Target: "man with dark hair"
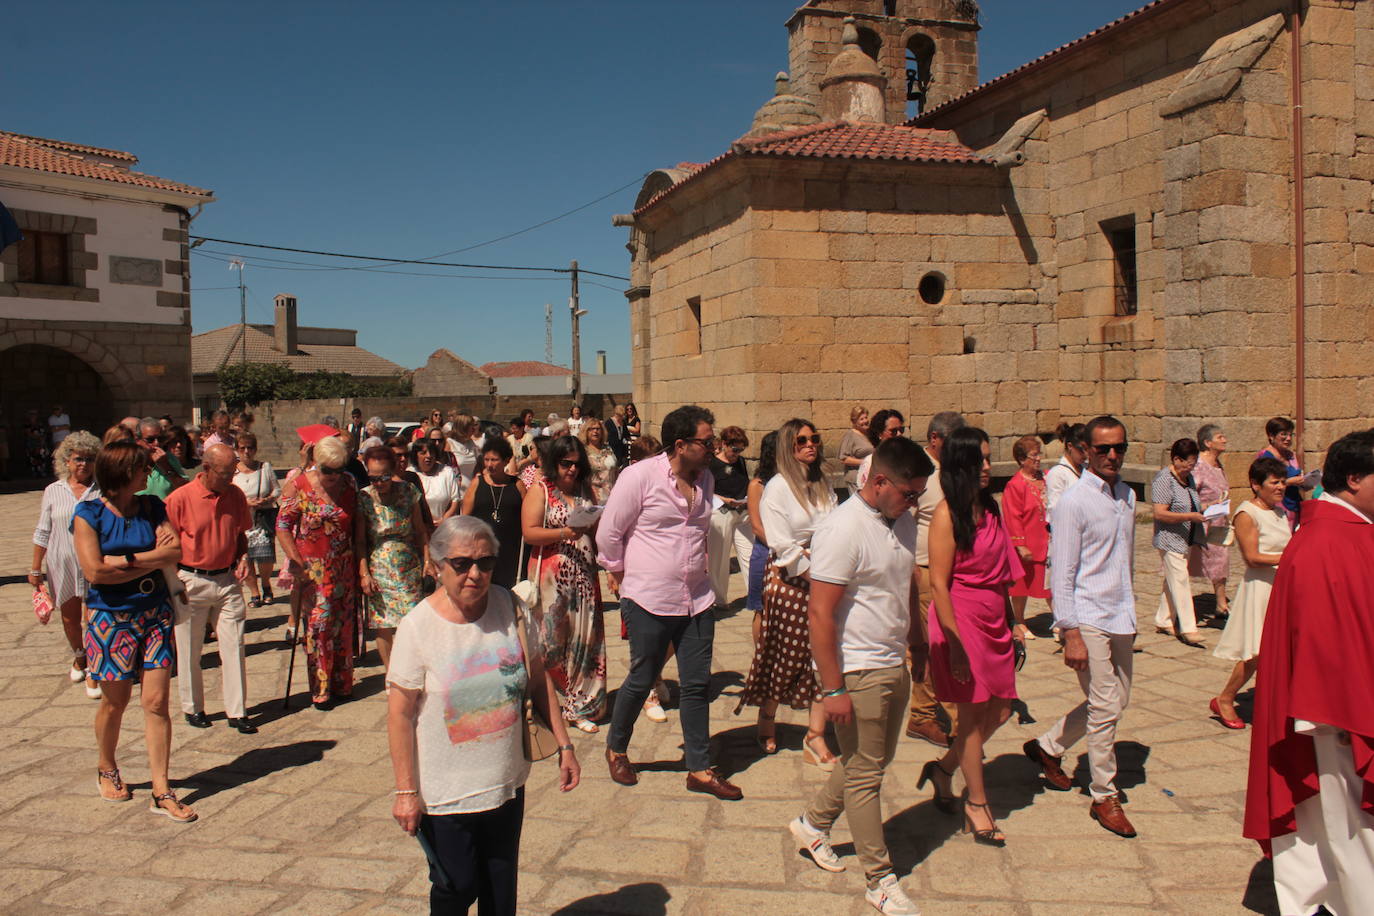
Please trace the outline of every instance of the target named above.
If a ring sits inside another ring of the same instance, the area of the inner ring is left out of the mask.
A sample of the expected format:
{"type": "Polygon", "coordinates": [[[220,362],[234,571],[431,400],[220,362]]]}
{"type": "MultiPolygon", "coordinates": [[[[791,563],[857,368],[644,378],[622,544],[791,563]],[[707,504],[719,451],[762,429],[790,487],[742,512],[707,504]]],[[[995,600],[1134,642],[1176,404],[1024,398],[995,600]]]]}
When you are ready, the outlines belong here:
{"type": "Polygon", "coordinates": [[[907,666],[908,651],[922,661],[926,652],[924,635],[911,616],[918,592],[914,559],[918,525],[909,510],[916,503],[935,468],[920,446],[904,436],[883,440],[874,451],[871,471],[862,489],[822,520],[811,539],[809,617],[810,643],[825,712],[834,725],[841,759],[803,814],[788,825],[798,849],[809,852],[816,865],[831,872],[844,870],[829,841],[830,828],[844,812],[867,880],[866,900],[885,915],[910,916],[919,912],[897,881],[884,838],[880,795],[885,769],[893,758],[904,721],[911,679],[907,666]]]}
{"type": "Polygon", "coordinates": [[[1125,426],[1114,417],[1100,416],[1087,423],[1088,466],[1064,494],[1056,507],[1050,557],[1055,624],[1062,632],[1065,665],[1075,671],[1086,698],[1039,738],[1026,742],[1023,753],[1041,767],[1048,788],[1068,792],[1073,782],[1061,767],[1061,757],[1068,748],[1086,735],[1091,779],[1091,817],[1109,831],[1124,837],[1135,837],[1135,830],[1122,808],[1115,782],[1116,771],[1115,740],[1117,725],[1129,701],[1137,617],[1132,586],[1136,498],[1132,489],[1119,478],[1128,445],[1125,426]]]}
{"type": "Polygon", "coordinates": [[[186,484],[190,477],[176,457],[165,449],[166,439],[160,423],[152,417],[146,417],[139,421],[135,432],[137,444],[148,454],[151,464],[147,486],[139,493],[154,495],[165,501],[173,491],[186,484]]]}
{"type": "Polygon", "coordinates": [[[676,652],[680,681],[680,711],[689,791],[707,793],[725,800],[742,799],[742,792],[711,767],[709,753],[709,683],[716,621],[710,611],[714,602],[707,564],[706,550],[714,488],[707,464],[714,451],[713,416],[707,409],[688,405],[668,413],[662,424],[664,452],[623,469],[601,516],[597,532],[598,558],[618,596],[630,643],[630,671],[617,694],[605,752],[612,780],[631,787],[639,780],[627,754],[636,718],[662,667],[670,645],[676,652]]]}
{"type": "Polygon", "coordinates": [[[1374,705],[1374,670],[1369,655],[1374,639],[1374,495],[1374,433],[1373,429],[1344,436],[1329,447],[1322,474],[1324,495],[1303,505],[1301,524],[1283,552],[1266,613],[1256,690],[1244,834],[1272,848],[1274,877],[1280,913],[1308,913],[1320,906],[1333,914],[1374,913],[1374,705]]]}

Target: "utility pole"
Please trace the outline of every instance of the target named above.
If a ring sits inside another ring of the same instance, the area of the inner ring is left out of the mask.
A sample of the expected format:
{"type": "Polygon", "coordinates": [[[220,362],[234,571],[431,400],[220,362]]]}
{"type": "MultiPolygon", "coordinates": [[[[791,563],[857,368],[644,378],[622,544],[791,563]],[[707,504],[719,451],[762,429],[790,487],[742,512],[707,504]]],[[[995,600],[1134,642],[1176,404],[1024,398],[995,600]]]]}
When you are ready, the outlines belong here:
{"type": "Polygon", "coordinates": [[[555,357],[554,349],[553,326],[553,307],[551,303],[546,303],[545,314],[546,335],[545,344],[545,361],[552,364],[555,357]]]}
{"type": "Polygon", "coordinates": [[[580,404],[582,383],[581,374],[580,345],[580,333],[579,322],[581,317],[587,314],[586,310],[579,310],[579,270],[577,260],[572,260],[571,265],[571,294],[569,302],[571,317],[572,361],[572,404],[580,404]]]}
{"type": "Polygon", "coordinates": [[[239,284],[241,316],[239,335],[241,363],[246,363],[246,296],[243,276],[244,268],[244,263],[241,259],[235,258],[230,261],[230,269],[237,269],[239,273],[239,284]]]}

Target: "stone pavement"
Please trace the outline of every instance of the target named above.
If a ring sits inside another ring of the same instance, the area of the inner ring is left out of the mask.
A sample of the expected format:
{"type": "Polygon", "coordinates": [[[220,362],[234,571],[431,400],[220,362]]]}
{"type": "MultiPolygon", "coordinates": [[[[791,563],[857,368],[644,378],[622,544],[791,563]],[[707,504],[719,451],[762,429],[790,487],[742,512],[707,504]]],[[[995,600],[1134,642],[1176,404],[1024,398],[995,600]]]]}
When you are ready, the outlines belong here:
{"type": "MultiPolygon", "coordinates": [[[[95,793],[92,701],[66,679],[66,651],[58,624],[36,625],[24,580],[38,493],[0,496],[0,513],[15,523],[0,545],[0,905],[5,913],[425,913],[428,881],[420,849],[392,821],[382,677],[374,651],[359,671],[359,700],[324,714],[308,707],[298,658],[292,710],[280,709],[288,652],[280,638],[285,603],[251,612],[248,656],[250,703],[261,733],[242,737],[224,725],[216,668],[206,671],[207,705],[216,727],[197,731],[175,718],[173,780],[201,817],[185,827],[146,813],[148,789],[140,713],[130,704],[119,760],[137,795],[130,805],[103,804],[95,793]]],[[[913,785],[920,765],[935,754],[932,746],[905,738],[883,789],[889,842],[905,886],[927,914],[1076,914],[1273,912],[1273,894],[1257,846],[1239,836],[1248,734],[1227,732],[1206,712],[1230,665],[1152,631],[1159,566],[1144,525],[1138,531],[1137,587],[1142,624],[1134,693],[1120,736],[1121,780],[1140,839],[1117,839],[1089,820],[1083,794],[1046,792],[1019,748],[1082,697],[1049,638],[1034,641],[1018,686],[1034,723],[1012,719],[988,746],[989,795],[1009,841],[1004,850],[976,846],[913,785]]],[[[685,792],[676,713],[662,726],[641,719],[631,751],[643,774],[638,788],[620,788],[605,774],[602,737],[573,732],[586,781],[570,795],[556,792],[552,764],[537,764],[531,778],[522,848],[522,914],[865,914],[862,878],[842,818],[834,837],[849,869],[836,876],[796,856],[783,827],[824,776],[799,758],[804,715],[782,712],[779,755],[761,758],[753,743],[752,714],[731,715],[751,657],[748,614],[722,619],[717,633],[712,720],[717,757],[746,795],[730,804],[685,792]]],[[[613,686],[625,673],[626,653],[613,611],[607,616],[613,686]]],[[[1066,761],[1084,779],[1087,764],[1080,744],[1066,761]]]]}

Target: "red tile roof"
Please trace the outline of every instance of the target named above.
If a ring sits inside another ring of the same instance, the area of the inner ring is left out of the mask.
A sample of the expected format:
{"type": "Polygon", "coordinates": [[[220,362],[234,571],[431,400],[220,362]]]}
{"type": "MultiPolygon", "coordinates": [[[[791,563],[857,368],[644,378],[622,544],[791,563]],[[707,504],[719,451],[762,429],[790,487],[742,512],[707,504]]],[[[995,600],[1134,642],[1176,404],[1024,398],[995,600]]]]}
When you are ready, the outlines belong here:
{"type": "Polygon", "coordinates": [[[89,153],[105,158],[120,160],[134,164],[138,162],[138,158],[134,154],[124,151],[81,144],[65,141],[20,134],[0,130],[0,134],[5,134],[57,150],[79,153],[89,153]]]}
{"type": "Polygon", "coordinates": [[[478,367],[480,371],[492,378],[526,377],[533,376],[550,376],[571,375],[571,369],[541,361],[527,361],[489,362],[478,367]]]}
{"type": "MultiPolygon", "coordinates": [[[[58,147],[74,148],[78,145],[29,137],[0,130],[0,165],[78,177],[95,179],[150,189],[174,192],[200,198],[210,199],[214,196],[209,190],[130,170],[125,167],[102,162],[58,147]]],[[[132,162],[138,161],[130,154],[90,147],[82,150],[92,155],[111,157],[129,157],[132,162]]]]}

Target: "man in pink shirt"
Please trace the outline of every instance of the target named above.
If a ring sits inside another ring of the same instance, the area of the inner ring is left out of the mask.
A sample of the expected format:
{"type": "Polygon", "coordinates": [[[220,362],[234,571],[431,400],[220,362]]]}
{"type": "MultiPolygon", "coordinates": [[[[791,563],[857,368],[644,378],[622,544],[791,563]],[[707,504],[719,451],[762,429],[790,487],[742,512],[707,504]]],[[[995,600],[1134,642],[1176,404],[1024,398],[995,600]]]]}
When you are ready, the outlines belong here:
{"type": "Polygon", "coordinates": [[[711,768],[709,756],[709,684],[714,638],[713,594],[705,555],[714,487],[707,465],[715,450],[714,415],[700,406],[682,406],[665,416],[662,426],[663,453],[625,468],[612,491],[597,528],[598,562],[606,570],[618,595],[630,642],[631,670],[618,692],[608,736],[606,756],[612,780],[631,787],[639,780],[627,754],[636,718],[663,665],[670,645],[676,652],[680,682],[680,714],[688,772],[686,789],[728,800],[742,799],[742,792],[711,768]]]}

